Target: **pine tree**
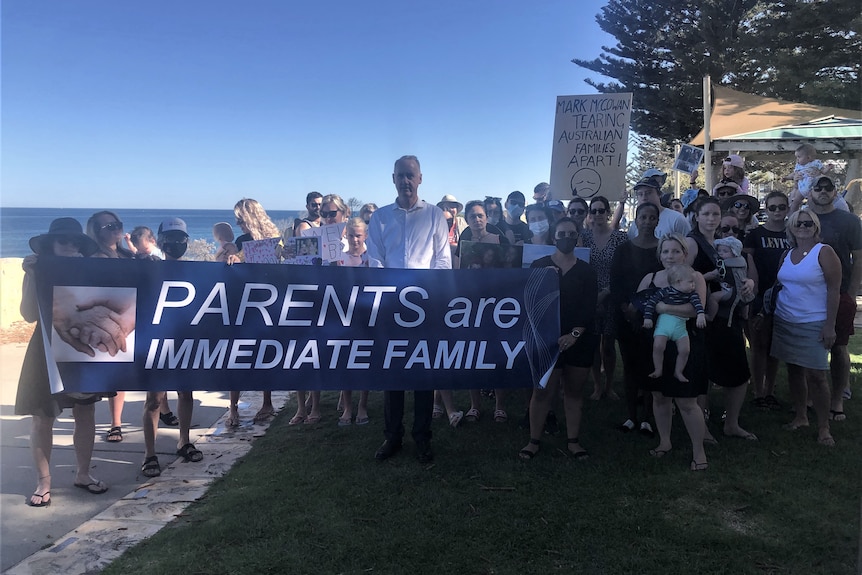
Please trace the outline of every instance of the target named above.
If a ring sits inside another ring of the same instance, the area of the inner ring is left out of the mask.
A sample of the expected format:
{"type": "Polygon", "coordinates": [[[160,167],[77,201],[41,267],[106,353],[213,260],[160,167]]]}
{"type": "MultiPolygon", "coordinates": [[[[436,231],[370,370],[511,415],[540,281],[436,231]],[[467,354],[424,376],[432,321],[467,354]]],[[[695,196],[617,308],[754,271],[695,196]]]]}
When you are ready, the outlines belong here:
{"type": "Polygon", "coordinates": [[[573,59],[573,63],[615,80],[608,83],[584,80],[602,93],[631,91],[633,95],[632,127],[637,132],[670,142],[688,141],[702,126],[702,77],[708,73],[714,82],[751,93],[809,103],[858,109],[862,96],[859,79],[862,56],[862,18],[857,0],[787,0],[780,2],[759,2],[755,0],[610,0],[596,18],[601,29],[617,38],[617,45],[603,48],[603,53],[594,60],[573,59]]]}

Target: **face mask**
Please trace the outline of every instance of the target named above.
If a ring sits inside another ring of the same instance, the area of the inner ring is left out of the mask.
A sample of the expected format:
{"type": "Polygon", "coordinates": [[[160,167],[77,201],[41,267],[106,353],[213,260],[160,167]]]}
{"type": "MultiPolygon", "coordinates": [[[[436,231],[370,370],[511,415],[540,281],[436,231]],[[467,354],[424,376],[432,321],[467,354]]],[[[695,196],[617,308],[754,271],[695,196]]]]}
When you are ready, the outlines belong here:
{"type": "Polygon", "coordinates": [[[522,216],[524,212],[524,208],[519,205],[511,205],[507,207],[507,210],[512,219],[517,220],[522,216]]]}
{"type": "Polygon", "coordinates": [[[499,222],[500,219],[499,216],[494,216],[489,218],[488,219],[488,223],[496,226],[499,222]]]}
{"type": "Polygon", "coordinates": [[[530,231],[534,234],[539,235],[543,234],[547,232],[549,228],[549,224],[547,220],[534,221],[536,222],[529,223],[529,227],[530,231]]]}
{"type": "Polygon", "coordinates": [[[178,242],[165,242],[162,247],[164,254],[172,259],[179,259],[185,254],[187,250],[188,244],[184,242],[180,243],[178,242]]]}
{"type": "Polygon", "coordinates": [[[576,245],[577,239],[573,237],[568,237],[564,238],[560,238],[556,239],[555,244],[557,249],[562,253],[567,254],[571,253],[574,249],[576,245]]]}

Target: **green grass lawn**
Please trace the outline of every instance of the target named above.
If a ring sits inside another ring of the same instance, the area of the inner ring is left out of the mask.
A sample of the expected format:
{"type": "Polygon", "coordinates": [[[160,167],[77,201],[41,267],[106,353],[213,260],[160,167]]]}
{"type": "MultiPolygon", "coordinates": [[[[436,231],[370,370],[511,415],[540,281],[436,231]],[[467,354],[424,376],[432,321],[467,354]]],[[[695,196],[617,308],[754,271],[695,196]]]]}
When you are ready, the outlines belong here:
{"type": "MultiPolygon", "coordinates": [[[[441,419],[434,423],[435,464],[422,466],[415,460],[409,434],[402,453],[382,464],[372,458],[382,439],[382,393],[372,393],[370,426],[336,428],[336,392],[324,393],[324,419],[315,426],[287,426],[293,406],[280,415],[247,456],[169,527],[125,554],[104,572],[115,575],[178,573],[189,574],[529,574],[855,574],[860,541],[860,504],[862,404],[862,340],[851,340],[854,398],[844,404],[849,419],[832,425],[836,448],[818,446],[814,416],[810,429],[790,433],[780,427],[792,418],[788,410],[761,412],[746,404],[740,422],[760,437],[758,442],[723,437],[719,420],[709,425],[720,445],[707,447],[710,469],[697,473],[689,471],[690,446],[678,415],[674,422],[674,451],[660,460],[647,453],[658,441],[636,434],[623,434],[615,428],[625,419],[622,401],[586,402],[581,438],[592,457],[577,461],[565,455],[565,434],[544,438],[541,453],[531,462],[516,457],[529,435],[516,424],[523,411],[522,391],[510,392],[508,424],[492,423],[493,404],[486,399],[483,421],[453,430],[441,419]]],[[[714,419],[722,412],[723,393],[711,391],[714,419]]],[[[783,372],[777,394],[787,404],[788,395],[783,372]]],[[[461,409],[470,405],[465,392],[455,394],[461,409]]]]}

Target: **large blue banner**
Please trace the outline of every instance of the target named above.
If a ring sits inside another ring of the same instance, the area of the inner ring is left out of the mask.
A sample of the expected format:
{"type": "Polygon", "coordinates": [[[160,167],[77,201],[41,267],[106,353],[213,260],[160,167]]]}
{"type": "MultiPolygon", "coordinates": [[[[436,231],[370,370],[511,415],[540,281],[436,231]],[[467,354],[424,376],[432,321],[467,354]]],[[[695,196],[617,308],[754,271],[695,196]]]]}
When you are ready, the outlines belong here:
{"type": "Polygon", "coordinates": [[[219,263],[61,258],[42,258],[36,271],[46,355],[54,392],[98,392],[116,390],[207,390],[466,389],[540,386],[557,358],[559,332],[559,281],[554,269],[413,270],[249,264],[229,266],[219,263]]]}

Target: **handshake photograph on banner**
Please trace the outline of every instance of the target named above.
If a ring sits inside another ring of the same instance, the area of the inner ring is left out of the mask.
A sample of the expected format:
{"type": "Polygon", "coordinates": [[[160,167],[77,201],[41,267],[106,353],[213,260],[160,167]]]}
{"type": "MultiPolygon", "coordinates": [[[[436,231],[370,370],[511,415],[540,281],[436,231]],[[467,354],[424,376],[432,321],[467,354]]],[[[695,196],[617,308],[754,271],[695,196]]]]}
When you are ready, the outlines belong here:
{"type": "Polygon", "coordinates": [[[78,286],[55,286],[53,291],[52,348],[55,361],[62,362],[98,361],[103,362],[134,362],[134,340],[136,297],[137,290],[133,288],[87,287],[78,286]]]}

